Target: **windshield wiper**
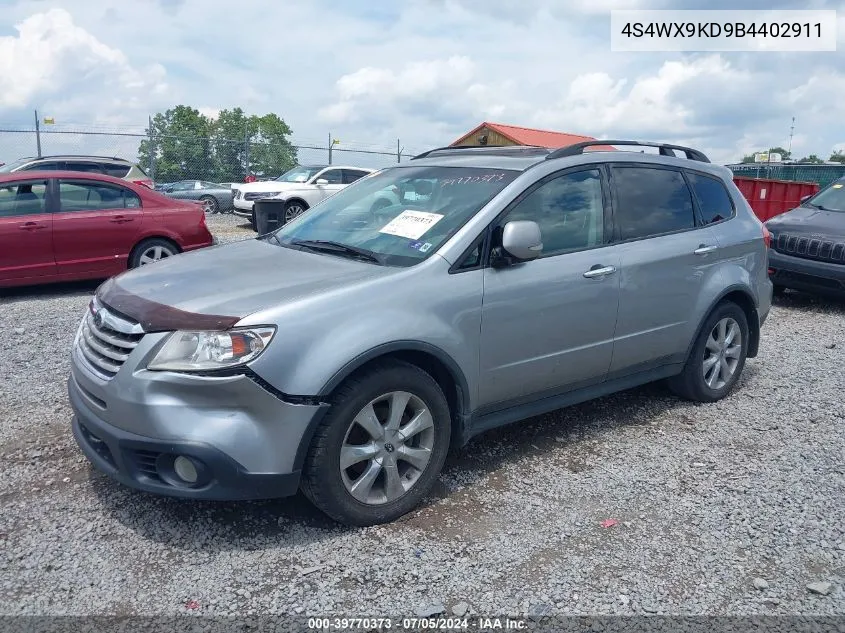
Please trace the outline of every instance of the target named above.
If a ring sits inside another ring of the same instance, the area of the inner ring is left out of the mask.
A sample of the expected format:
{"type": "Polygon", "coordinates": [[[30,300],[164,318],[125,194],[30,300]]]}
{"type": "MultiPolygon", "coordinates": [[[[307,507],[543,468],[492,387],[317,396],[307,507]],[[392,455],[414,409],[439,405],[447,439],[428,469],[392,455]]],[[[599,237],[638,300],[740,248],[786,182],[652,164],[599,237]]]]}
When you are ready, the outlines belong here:
{"type": "Polygon", "coordinates": [[[311,250],[335,254],[343,256],[352,257],[380,264],[382,264],[381,258],[371,251],[334,241],[326,240],[292,240],[291,245],[300,246],[311,250]]]}

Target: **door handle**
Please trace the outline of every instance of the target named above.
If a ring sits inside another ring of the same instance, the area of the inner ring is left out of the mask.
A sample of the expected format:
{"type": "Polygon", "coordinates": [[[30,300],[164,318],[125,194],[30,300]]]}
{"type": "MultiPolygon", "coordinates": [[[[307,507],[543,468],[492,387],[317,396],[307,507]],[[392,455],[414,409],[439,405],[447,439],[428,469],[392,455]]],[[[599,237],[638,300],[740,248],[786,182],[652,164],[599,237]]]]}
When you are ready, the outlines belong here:
{"type": "Polygon", "coordinates": [[[702,244],[694,252],[694,254],[699,255],[705,255],[710,253],[716,250],[718,248],[715,246],[709,246],[702,244]]]}
{"type": "Polygon", "coordinates": [[[110,220],[111,222],[116,223],[123,223],[130,222],[134,220],[134,218],[128,218],[124,216],[116,216],[110,220]]]}
{"type": "Polygon", "coordinates": [[[601,278],[607,276],[616,272],[616,267],[612,266],[604,266],[596,265],[589,270],[583,273],[584,278],[601,278]]]}
{"type": "Polygon", "coordinates": [[[18,226],[20,230],[26,230],[31,231],[41,229],[48,228],[47,225],[41,224],[34,222],[27,222],[22,225],[18,226]]]}

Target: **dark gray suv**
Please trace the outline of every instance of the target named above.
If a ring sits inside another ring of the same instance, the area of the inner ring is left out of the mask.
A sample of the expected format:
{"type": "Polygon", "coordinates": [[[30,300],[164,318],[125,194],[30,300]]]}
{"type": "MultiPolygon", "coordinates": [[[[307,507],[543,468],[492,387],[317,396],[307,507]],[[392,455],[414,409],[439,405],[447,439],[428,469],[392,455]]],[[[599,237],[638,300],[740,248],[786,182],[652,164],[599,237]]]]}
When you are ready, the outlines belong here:
{"type": "Polygon", "coordinates": [[[448,451],[483,431],[651,381],[666,379],[677,394],[702,403],[722,399],[734,386],[747,359],[757,354],[761,329],[771,306],[772,287],[767,274],[767,233],[733,183],[731,173],[692,149],[656,143],[659,154],[625,151],[584,151],[593,145],[625,147],[647,145],[629,141],[595,141],[553,151],[541,148],[443,148],[361,179],[274,232],[246,241],[181,255],[115,277],[99,288],[75,336],[69,385],[75,439],[94,465],[124,484],[150,492],[201,499],[246,499],[293,495],[300,487],[317,506],[340,522],[362,525],[391,521],[414,508],[436,480],[448,451]],[[391,205],[372,204],[387,189],[403,192],[391,205]]]}

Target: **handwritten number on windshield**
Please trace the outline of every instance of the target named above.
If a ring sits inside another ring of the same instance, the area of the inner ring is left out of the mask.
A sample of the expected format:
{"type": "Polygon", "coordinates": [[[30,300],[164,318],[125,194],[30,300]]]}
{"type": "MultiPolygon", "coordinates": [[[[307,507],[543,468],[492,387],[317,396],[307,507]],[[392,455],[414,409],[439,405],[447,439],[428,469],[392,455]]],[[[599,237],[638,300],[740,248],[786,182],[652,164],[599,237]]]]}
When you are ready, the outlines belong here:
{"type": "Polygon", "coordinates": [[[469,176],[457,178],[450,178],[441,180],[440,186],[445,187],[453,185],[467,184],[488,183],[499,182],[503,180],[505,175],[502,173],[498,173],[494,174],[488,174],[476,176],[469,176]]]}

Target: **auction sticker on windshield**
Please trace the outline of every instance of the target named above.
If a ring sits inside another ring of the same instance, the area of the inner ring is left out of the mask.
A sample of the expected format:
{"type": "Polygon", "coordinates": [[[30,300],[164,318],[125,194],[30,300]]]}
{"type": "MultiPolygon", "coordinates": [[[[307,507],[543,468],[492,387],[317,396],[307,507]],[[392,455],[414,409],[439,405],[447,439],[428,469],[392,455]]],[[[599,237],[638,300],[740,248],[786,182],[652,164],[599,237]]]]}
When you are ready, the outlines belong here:
{"type": "Polygon", "coordinates": [[[445,216],[438,214],[419,211],[406,210],[392,220],[378,232],[410,239],[417,240],[445,216]]]}

